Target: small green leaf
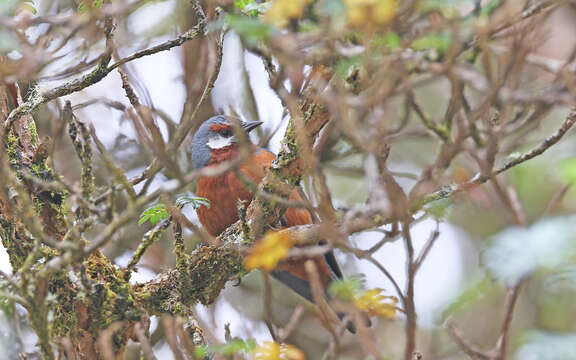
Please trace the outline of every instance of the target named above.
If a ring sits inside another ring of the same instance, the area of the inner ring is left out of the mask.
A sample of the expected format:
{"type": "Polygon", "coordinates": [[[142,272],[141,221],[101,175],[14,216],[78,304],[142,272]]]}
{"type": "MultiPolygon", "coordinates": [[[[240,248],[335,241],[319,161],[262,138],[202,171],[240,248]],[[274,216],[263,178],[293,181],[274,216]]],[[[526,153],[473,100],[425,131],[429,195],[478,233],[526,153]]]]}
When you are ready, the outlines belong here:
{"type": "Polygon", "coordinates": [[[253,350],[256,346],[256,342],[253,340],[246,340],[248,341],[240,340],[233,340],[228,343],[222,346],[220,350],[222,355],[232,355],[244,352],[247,353],[253,350]]]}
{"type": "Polygon", "coordinates": [[[437,51],[440,53],[445,53],[450,47],[452,43],[452,39],[449,35],[445,34],[429,34],[416,39],[412,44],[412,48],[416,50],[428,50],[432,49],[437,51]]]}
{"type": "Polygon", "coordinates": [[[257,3],[253,0],[236,0],[234,4],[239,9],[245,14],[249,16],[257,16],[261,14],[265,13],[270,4],[269,2],[261,3],[257,3]]]}
{"type": "Polygon", "coordinates": [[[179,197],[176,201],[176,205],[178,208],[182,208],[187,205],[191,205],[194,209],[198,209],[202,206],[210,207],[210,201],[207,199],[203,197],[186,195],[179,197]]]}
{"type": "Polygon", "coordinates": [[[355,299],[356,295],[364,288],[364,279],[357,277],[349,277],[345,279],[336,280],[331,282],[328,290],[331,295],[335,297],[344,301],[351,302],[355,299]]]}
{"type": "Polygon", "coordinates": [[[489,16],[502,6],[504,2],[503,0],[490,0],[484,7],[483,5],[481,12],[481,16],[489,16]]]}
{"type": "Polygon", "coordinates": [[[156,225],[160,221],[166,219],[169,215],[166,208],[164,204],[158,204],[153,206],[152,206],[147,209],[141,214],[138,224],[140,225],[146,222],[150,222],[152,225],[156,225]]]}
{"type": "Polygon", "coordinates": [[[372,40],[372,44],[375,48],[379,48],[384,47],[394,50],[401,48],[401,40],[398,34],[391,32],[387,32],[382,35],[377,36],[372,40]]]}
{"type": "Polygon", "coordinates": [[[354,67],[358,67],[360,65],[361,59],[358,57],[352,57],[350,58],[345,58],[341,60],[335,65],[334,70],[335,75],[339,77],[344,78],[348,75],[349,71],[354,67]]]}
{"type": "Polygon", "coordinates": [[[208,346],[198,346],[194,348],[194,354],[196,358],[202,358],[207,357],[209,353],[208,348],[208,346]]]}
{"type": "Polygon", "coordinates": [[[253,339],[245,340],[235,339],[226,344],[220,345],[213,344],[211,345],[196,347],[194,352],[196,357],[201,358],[208,356],[210,354],[217,354],[229,356],[242,353],[247,354],[256,348],[256,343],[253,339]]]}
{"type": "Polygon", "coordinates": [[[450,215],[453,203],[451,198],[443,198],[445,199],[440,199],[432,202],[428,204],[424,207],[424,210],[431,215],[437,220],[444,220],[450,215]]]}
{"type": "Polygon", "coordinates": [[[244,10],[246,6],[250,5],[255,3],[255,0],[235,0],[234,3],[235,7],[236,7],[241,10],[244,10]]]}
{"type": "Polygon", "coordinates": [[[261,41],[272,37],[275,32],[273,28],[259,19],[242,15],[236,15],[232,14],[227,16],[227,24],[233,29],[245,40],[249,43],[254,45],[261,41]]]}

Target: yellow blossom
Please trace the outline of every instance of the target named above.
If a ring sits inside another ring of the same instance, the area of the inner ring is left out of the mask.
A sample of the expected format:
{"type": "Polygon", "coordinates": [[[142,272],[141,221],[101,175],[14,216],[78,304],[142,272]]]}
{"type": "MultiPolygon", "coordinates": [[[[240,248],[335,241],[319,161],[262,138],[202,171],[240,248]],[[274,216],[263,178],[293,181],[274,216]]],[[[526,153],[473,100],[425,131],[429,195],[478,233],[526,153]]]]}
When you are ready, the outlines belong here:
{"type": "Polygon", "coordinates": [[[286,258],[290,249],[293,245],[293,242],[288,233],[282,232],[268,232],[264,237],[264,238],[257,242],[244,261],[244,265],[247,270],[252,270],[258,268],[260,268],[266,271],[271,271],[277,266],[278,262],[286,258]]]}
{"type": "Polygon", "coordinates": [[[266,21],[275,25],[281,27],[285,26],[288,22],[288,20],[293,19],[301,18],[304,14],[305,9],[313,0],[274,0],[268,9],[265,15],[266,21]]]}
{"type": "Polygon", "coordinates": [[[303,352],[295,346],[287,344],[280,344],[276,342],[272,342],[268,341],[257,347],[252,353],[252,360],[307,360],[303,352]]]}
{"type": "Polygon", "coordinates": [[[348,10],[346,12],[348,24],[353,27],[362,27],[372,25],[385,25],[391,22],[394,18],[399,5],[398,0],[343,0],[348,10]]]}
{"type": "Polygon", "coordinates": [[[363,292],[355,298],[354,303],[357,308],[368,313],[371,316],[381,316],[387,318],[391,318],[395,317],[397,309],[396,305],[398,300],[392,296],[385,296],[381,294],[382,289],[373,289],[371,290],[367,290],[363,292]]]}

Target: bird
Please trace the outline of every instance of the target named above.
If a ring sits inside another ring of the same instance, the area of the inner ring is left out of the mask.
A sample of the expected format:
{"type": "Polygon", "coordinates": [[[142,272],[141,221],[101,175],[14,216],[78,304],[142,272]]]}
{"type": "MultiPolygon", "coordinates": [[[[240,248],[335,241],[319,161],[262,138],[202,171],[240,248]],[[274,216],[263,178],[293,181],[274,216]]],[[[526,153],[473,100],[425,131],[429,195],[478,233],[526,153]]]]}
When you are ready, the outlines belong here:
{"type": "MultiPolygon", "coordinates": [[[[195,195],[209,199],[210,207],[204,206],[197,209],[198,218],[203,227],[213,236],[218,236],[227,228],[239,219],[237,201],[251,201],[254,194],[246,185],[246,179],[257,184],[262,180],[276,156],[272,152],[251,143],[251,155],[239,163],[237,170],[245,179],[239,178],[236,172],[232,169],[215,176],[202,176],[198,178],[195,195]]],[[[226,116],[216,115],[203,122],[193,136],[191,152],[194,170],[216,165],[235,159],[239,153],[239,144],[231,122],[226,116]]],[[[271,272],[272,276],[310,302],[314,303],[311,285],[304,265],[307,259],[290,259],[279,263],[278,267],[271,272]]],[[[326,298],[329,299],[327,289],[331,281],[344,278],[332,250],[322,256],[314,258],[320,279],[326,298]]],[[[296,208],[288,208],[283,215],[282,224],[288,226],[304,225],[313,223],[312,217],[308,210],[296,208]]],[[[261,125],[260,121],[240,121],[240,128],[247,134],[261,125]]],[[[295,188],[291,195],[289,200],[302,201],[301,197],[295,188]]],[[[351,322],[347,322],[347,328],[350,332],[355,333],[355,325],[351,322]]],[[[344,314],[337,314],[339,318],[343,320],[344,314]]]]}

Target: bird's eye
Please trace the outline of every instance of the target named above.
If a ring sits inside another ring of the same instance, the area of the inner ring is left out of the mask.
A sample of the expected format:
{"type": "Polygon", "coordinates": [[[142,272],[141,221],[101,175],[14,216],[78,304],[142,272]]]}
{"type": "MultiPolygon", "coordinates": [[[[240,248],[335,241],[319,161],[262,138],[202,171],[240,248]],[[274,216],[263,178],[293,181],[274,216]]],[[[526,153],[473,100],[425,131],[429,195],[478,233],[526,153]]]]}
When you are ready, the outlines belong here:
{"type": "Polygon", "coordinates": [[[225,129],[220,132],[221,135],[225,137],[229,137],[233,135],[233,133],[232,129],[225,129]]]}

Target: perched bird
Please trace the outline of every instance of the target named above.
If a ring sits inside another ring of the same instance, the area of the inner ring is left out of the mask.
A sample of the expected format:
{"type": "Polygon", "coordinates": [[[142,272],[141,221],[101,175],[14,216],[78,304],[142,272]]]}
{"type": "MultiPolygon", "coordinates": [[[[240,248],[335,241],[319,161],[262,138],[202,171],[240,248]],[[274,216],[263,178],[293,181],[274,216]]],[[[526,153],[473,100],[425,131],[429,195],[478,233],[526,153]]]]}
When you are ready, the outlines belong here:
{"type": "MultiPolygon", "coordinates": [[[[197,184],[196,195],[207,198],[210,202],[210,207],[202,207],[197,210],[198,217],[203,226],[211,235],[216,236],[239,219],[237,207],[238,200],[250,201],[254,195],[232,169],[222,174],[212,177],[200,177],[197,184]]],[[[224,116],[214,116],[203,123],[194,135],[192,145],[192,158],[195,169],[211,166],[234,159],[239,154],[239,146],[230,121],[224,116]]],[[[273,276],[310,302],[314,302],[308,275],[304,267],[305,259],[301,260],[288,260],[280,263],[272,273],[273,276]]],[[[265,175],[275,157],[273,153],[252,144],[253,150],[250,158],[242,161],[238,167],[238,171],[247,179],[257,184],[265,175]]],[[[332,252],[328,252],[322,257],[314,258],[322,284],[325,290],[333,279],[342,279],[342,274],[332,252]]],[[[282,223],[288,226],[304,225],[312,223],[312,218],[309,212],[303,209],[290,208],[285,211],[282,223]]],[[[242,122],[241,127],[248,133],[262,124],[261,122],[242,122]]],[[[293,200],[302,200],[298,193],[295,189],[289,198],[293,200]]],[[[348,327],[351,332],[355,332],[353,324],[349,322],[348,327]]]]}

